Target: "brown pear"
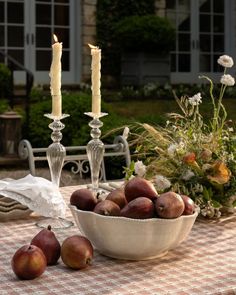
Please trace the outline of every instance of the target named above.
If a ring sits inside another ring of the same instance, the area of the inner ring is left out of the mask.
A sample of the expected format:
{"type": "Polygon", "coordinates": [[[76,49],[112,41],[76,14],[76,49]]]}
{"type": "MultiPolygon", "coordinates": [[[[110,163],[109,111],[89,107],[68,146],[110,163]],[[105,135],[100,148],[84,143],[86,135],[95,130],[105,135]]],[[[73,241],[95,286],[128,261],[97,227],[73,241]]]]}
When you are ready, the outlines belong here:
{"type": "Polygon", "coordinates": [[[153,184],[149,181],[143,178],[139,177],[134,177],[127,182],[124,189],[126,199],[129,202],[134,199],[140,197],[144,197],[154,200],[157,198],[157,192],[153,184]]]}
{"type": "Polygon", "coordinates": [[[114,202],[110,200],[103,200],[98,203],[97,204],[94,209],[94,212],[101,215],[110,216],[119,216],[120,214],[120,207],[114,202]]]}
{"type": "Polygon", "coordinates": [[[184,202],[180,195],[174,192],[170,191],[162,194],[158,197],[157,198],[155,202],[155,209],[158,216],[158,217],[170,219],[179,217],[184,211],[184,202]]]}
{"type": "Polygon", "coordinates": [[[154,216],[154,206],[153,202],[149,198],[143,197],[139,197],[129,202],[121,211],[121,216],[130,218],[139,219],[144,219],[153,218],[154,216]]]}
{"type": "Polygon", "coordinates": [[[47,260],[47,265],[52,265],[56,264],[60,256],[61,247],[59,242],[56,237],[53,231],[51,231],[51,226],[49,225],[47,229],[43,229],[32,239],[31,244],[36,246],[40,248],[43,252],[47,260]]]}
{"type": "Polygon", "coordinates": [[[106,198],[106,200],[110,200],[114,202],[122,209],[127,203],[127,202],[124,192],[124,188],[120,187],[122,188],[119,188],[115,189],[108,194],[106,198]]]}
{"type": "Polygon", "coordinates": [[[93,211],[97,203],[97,200],[92,191],[88,189],[84,188],[83,189],[79,189],[73,192],[70,198],[70,204],[76,206],[78,209],[86,211],[93,211]]]}

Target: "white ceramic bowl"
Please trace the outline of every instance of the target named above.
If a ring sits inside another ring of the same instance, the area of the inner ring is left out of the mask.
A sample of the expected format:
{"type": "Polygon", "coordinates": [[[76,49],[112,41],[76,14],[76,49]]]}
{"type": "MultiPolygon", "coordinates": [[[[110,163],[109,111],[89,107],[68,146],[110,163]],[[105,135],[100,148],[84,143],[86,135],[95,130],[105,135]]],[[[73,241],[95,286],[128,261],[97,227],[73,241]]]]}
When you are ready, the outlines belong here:
{"type": "Polygon", "coordinates": [[[178,246],[181,242],[185,240],[192,228],[198,214],[197,211],[192,215],[184,216],[174,219],[162,219],[158,218],[146,219],[134,219],[122,217],[103,216],[89,211],[83,211],[76,208],[75,206],[69,205],[71,211],[76,223],[80,230],[91,242],[96,249],[102,254],[113,258],[133,260],[142,260],[151,259],[165,255],[169,250],[178,246]]]}

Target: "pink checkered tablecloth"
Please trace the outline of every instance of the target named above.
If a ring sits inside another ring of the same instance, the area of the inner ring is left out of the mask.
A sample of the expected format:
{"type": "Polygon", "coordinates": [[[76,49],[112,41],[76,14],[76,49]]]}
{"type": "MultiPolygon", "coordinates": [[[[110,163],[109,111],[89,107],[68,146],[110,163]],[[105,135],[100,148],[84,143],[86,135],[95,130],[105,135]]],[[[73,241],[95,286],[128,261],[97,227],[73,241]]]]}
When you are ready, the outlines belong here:
{"type": "MultiPolygon", "coordinates": [[[[29,243],[34,235],[40,230],[35,224],[35,217],[21,220],[5,222],[0,224],[0,294],[13,295],[18,294],[22,295],[37,294],[71,294],[82,295],[87,294],[110,295],[128,294],[145,295],[149,294],[153,295],[170,294],[178,295],[195,294],[201,295],[206,294],[236,294],[236,215],[218,222],[208,222],[197,220],[187,240],[175,249],[171,251],[164,257],[146,261],[126,261],[113,259],[100,255],[96,250],[92,266],[80,271],[74,271],[64,266],[60,259],[58,265],[48,267],[42,276],[34,280],[26,281],[21,281],[16,278],[11,268],[10,261],[15,251],[24,244],[29,243]]],[[[68,229],[56,230],[56,234],[61,243],[67,237],[79,232],[78,227],[74,226],[68,229]]],[[[61,191],[67,202],[71,193],[79,187],[62,187],[61,191]]],[[[68,209],[68,219],[73,219],[68,209]]]]}

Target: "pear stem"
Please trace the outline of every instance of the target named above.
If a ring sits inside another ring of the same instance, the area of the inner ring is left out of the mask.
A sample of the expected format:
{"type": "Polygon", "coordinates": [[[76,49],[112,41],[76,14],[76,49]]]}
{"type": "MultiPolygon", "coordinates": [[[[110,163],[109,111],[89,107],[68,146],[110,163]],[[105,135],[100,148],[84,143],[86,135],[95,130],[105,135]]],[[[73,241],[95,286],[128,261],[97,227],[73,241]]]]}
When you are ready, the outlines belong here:
{"type": "Polygon", "coordinates": [[[51,225],[48,225],[47,229],[50,231],[51,231],[51,225]]]}

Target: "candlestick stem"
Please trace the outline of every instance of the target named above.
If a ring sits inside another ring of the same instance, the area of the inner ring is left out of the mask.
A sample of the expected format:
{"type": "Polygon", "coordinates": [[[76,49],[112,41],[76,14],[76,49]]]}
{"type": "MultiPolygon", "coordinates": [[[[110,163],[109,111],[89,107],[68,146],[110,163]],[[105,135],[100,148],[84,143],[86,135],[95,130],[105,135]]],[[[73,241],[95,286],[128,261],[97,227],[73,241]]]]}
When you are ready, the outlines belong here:
{"type": "Polygon", "coordinates": [[[50,114],[46,114],[45,116],[53,120],[53,122],[49,124],[49,128],[52,129],[51,140],[52,138],[53,143],[48,146],[46,154],[47,154],[47,158],[50,170],[51,178],[52,183],[58,186],[59,188],[60,182],[60,178],[66,152],[65,148],[60,142],[62,138],[62,135],[61,130],[64,129],[65,125],[61,122],[61,119],[68,117],[70,115],[65,114],[61,116],[58,117],[50,114]]]}
{"type": "MultiPolygon", "coordinates": [[[[64,146],[60,143],[62,136],[61,130],[66,126],[60,121],[70,115],[66,114],[62,114],[61,116],[56,116],[52,114],[45,114],[46,117],[53,120],[53,122],[49,124],[49,128],[52,129],[51,140],[52,138],[53,143],[48,146],[46,153],[50,171],[51,179],[52,183],[58,187],[59,187],[62,168],[64,163],[64,159],[66,155],[66,150],[64,146]]],[[[35,223],[40,227],[46,228],[50,224],[52,228],[56,229],[69,227],[74,224],[70,221],[61,218],[47,218],[35,223]]]]}
{"type": "Polygon", "coordinates": [[[99,175],[102,161],[104,156],[104,152],[105,150],[103,142],[100,140],[101,132],[100,128],[103,126],[103,123],[98,119],[108,114],[104,113],[98,113],[100,114],[92,113],[84,113],[87,115],[93,118],[89,123],[90,128],[91,126],[91,130],[90,134],[92,138],[88,143],[86,148],[87,152],[87,154],[90,166],[91,176],[92,188],[94,191],[98,191],[99,185],[99,175]]]}

